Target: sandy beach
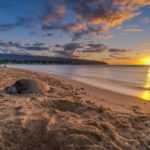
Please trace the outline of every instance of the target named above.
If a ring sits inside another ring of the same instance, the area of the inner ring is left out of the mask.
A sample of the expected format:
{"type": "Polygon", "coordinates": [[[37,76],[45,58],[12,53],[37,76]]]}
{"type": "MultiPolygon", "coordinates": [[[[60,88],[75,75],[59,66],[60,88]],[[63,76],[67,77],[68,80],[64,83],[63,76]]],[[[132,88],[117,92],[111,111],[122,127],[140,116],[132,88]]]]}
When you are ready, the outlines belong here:
{"type": "Polygon", "coordinates": [[[5,150],[150,150],[150,101],[145,101],[139,98],[121,94],[106,90],[90,86],[80,82],[65,78],[61,76],[51,75],[44,73],[39,73],[26,70],[4,68],[0,67],[0,82],[1,80],[0,89],[0,149],[5,150]],[[50,90],[44,94],[16,94],[10,95],[5,92],[4,88],[13,84],[16,80],[28,77],[35,79],[39,79],[45,82],[50,86],[50,90]]]}

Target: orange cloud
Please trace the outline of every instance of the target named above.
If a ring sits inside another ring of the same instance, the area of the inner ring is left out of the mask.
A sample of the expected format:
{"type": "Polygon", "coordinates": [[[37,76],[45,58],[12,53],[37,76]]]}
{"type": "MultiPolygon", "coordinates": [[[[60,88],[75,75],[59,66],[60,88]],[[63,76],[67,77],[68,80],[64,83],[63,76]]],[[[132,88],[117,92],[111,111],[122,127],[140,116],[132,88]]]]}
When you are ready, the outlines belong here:
{"type": "Polygon", "coordinates": [[[77,31],[82,29],[85,28],[86,25],[84,23],[78,22],[71,22],[73,23],[69,23],[65,25],[64,24],[64,28],[68,31],[77,31]]]}
{"type": "Polygon", "coordinates": [[[139,14],[140,13],[132,13],[134,14],[119,11],[112,11],[109,15],[109,16],[106,21],[106,24],[108,24],[112,26],[115,26],[123,22],[123,21],[128,20],[135,16],[139,14]]]}

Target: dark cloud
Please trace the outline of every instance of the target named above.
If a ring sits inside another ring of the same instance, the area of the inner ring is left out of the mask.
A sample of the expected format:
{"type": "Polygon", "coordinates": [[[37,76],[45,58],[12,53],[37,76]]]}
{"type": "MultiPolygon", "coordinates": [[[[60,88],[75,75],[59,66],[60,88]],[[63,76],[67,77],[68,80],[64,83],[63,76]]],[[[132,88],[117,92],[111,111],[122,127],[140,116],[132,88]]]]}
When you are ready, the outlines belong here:
{"type": "Polygon", "coordinates": [[[56,51],[57,53],[62,55],[66,57],[73,58],[75,57],[74,54],[75,51],[84,47],[82,45],[81,43],[67,43],[69,44],[61,45],[55,45],[56,48],[62,48],[58,51],[56,51]]]}
{"type": "Polygon", "coordinates": [[[109,51],[109,52],[114,53],[120,53],[129,52],[133,50],[123,49],[110,48],[109,51]]]}
{"type": "Polygon", "coordinates": [[[127,56],[119,56],[113,55],[109,55],[109,59],[117,59],[126,60],[133,59],[131,57],[127,56]]]}
{"type": "Polygon", "coordinates": [[[23,49],[27,50],[38,51],[49,50],[49,47],[45,47],[35,46],[28,46],[26,47],[20,47],[23,49]]]}
{"type": "Polygon", "coordinates": [[[87,36],[92,34],[95,35],[101,34],[107,29],[104,27],[99,26],[97,27],[90,27],[92,26],[88,27],[87,29],[84,29],[74,33],[72,37],[72,41],[78,40],[79,39],[86,35],[87,36]]]}
{"type": "Polygon", "coordinates": [[[69,44],[60,45],[58,44],[54,46],[57,48],[62,48],[66,51],[70,51],[75,50],[79,48],[82,48],[82,43],[67,43],[69,44]]]}
{"type": "Polygon", "coordinates": [[[92,52],[90,53],[95,52],[102,52],[109,49],[109,47],[103,44],[87,44],[88,48],[87,47],[84,51],[83,49],[83,52],[92,52]]]}
{"type": "Polygon", "coordinates": [[[20,26],[23,26],[27,28],[31,26],[31,22],[35,19],[31,18],[27,18],[22,17],[18,18],[17,18],[16,22],[12,23],[0,23],[0,32],[3,32],[8,31],[20,26]]]}
{"type": "Polygon", "coordinates": [[[79,43],[68,43],[70,44],[65,44],[63,47],[65,51],[73,51],[79,48],[82,48],[82,45],[79,43]]]}
{"type": "Polygon", "coordinates": [[[36,35],[38,35],[38,33],[34,31],[32,31],[28,34],[35,36],[36,35]]]}
{"type": "Polygon", "coordinates": [[[94,30],[91,28],[86,28],[88,29],[84,29],[74,33],[72,37],[72,41],[73,41],[77,40],[81,38],[85,35],[87,35],[93,32],[94,30]]]}
{"type": "Polygon", "coordinates": [[[109,58],[113,59],[111,58],[116,59],[122,59],[120,60],[127,59],[131,59],[131,57],[129,57],[128,53],[132,53],[132,50],[126,49],[121,49],[112,48],[108,49],[109,53],[108,57],[109,55],[109,58]]]}
{"type": "Polygon", "coordinates": [[[5,41],[0,40],[0,47],[7,48],[14,48],[26,50],[37,51],[49,50],[49,47],[45,46],[45,44],[40,42],[38,42],[31,44],[29,43],[23,44],[20,42],[5,41]]]}
{"type": "Polygon", "coordinates": [[[20,47],[20,44],[17,42],[8,41],[4,41],[0,40],[0,47],[8,48],[9,47],[20,47]]]}
{"type": "Polygon", "coordinates": [[[42,54],[47,55],[50,53],[56,54],[54,55],[57,56],[68,58],[81,58],[83,57],[89,59],[87,58],[91,56],[89,55],[95,55],[104,53],[105,55],[106,53],[106,57],[118,59],[124,58],[128,56],[128,53],[132,53],[132,50],[126,49],[113,48],[104,44],[91,42],[89,43],[78,43],[74,42],[60,45],[60,44],[48,46],[44,43],[40,42],[31,43],[27,43],[16,41],[18,42],[6,41],[0,40],[0,51],[3,52],[10,52],[12,53],[16,51],[17,53],[26,54],[32,54],[36,55],[37,53],[41,55],[42,54]]]}
{"type": "Polygon", "coordinates": [[[49,37],[53,36],[53,33],[47,33],[42,35],[44,37],[49,37]]]}
{"type": "Polygon", "coordinates": [[[125,60],[129,60],[134,59],[128,55],[124,56],[120,55],[110,54],[108,58],[109,59],[116,59],[125,60]]]}
{"type": "Polygon", "coordinates": [[[56,22],[57,23],[53,23],[49,25],[45,25],[41,27],[45,30],[51,31],[56,30],[62,30],[66,32],[71,32],[73,33],[72,37],[72,41],[74,41],[81,38],[85,35],[91,35],[89,34],[97,35],[101,33],[102,33],[107,30],[107,27],[101,26],[95,26],[97,27],[91,26],[87,26],[85,23],[77,22],[64,23],[56,22]]]}
{"type": "Polygon", "coordinates": [[[65,5],[62,3],[57,3],[59,4],[52,2],[51,4],[49,1],[46,11],[44,13],[43,17],[42,15],[43,24],[46,25],[53,21],[55,21],[64,17],[65,9],[65,5]]]}
{"type": "Polygon", "coordinates": [[[14,27],[14,24],[0,24],[0,32],[4,32],[10,30],[14,27]]]}
{"type": "Polygon", "coordinates": [[[133,50],[123,49],[113,48],[104,44],[86,43],[88,44],[80,43],[67,43],[69,44],[59,45],[55,45],[55,48],[60,50],[56,50],[55,52],[64,56],[65,57],[69,57],[73,58],[76,57],[81,57],[78,55],[78,56],[75,55],[76,52],[78,52],[78,54],[80,54],[88,53],[88,54],[105,52],[106,51],[110,53],[110,55],[114,55],[119,56],[117,55],[128,53],[126,52],[130,52],[133,50]]]}
{"type": "Polygon", "coordinates": [[[45,44],[41,42],[37,42],[32,45],[34,46],[44,46],[45,44]]]}

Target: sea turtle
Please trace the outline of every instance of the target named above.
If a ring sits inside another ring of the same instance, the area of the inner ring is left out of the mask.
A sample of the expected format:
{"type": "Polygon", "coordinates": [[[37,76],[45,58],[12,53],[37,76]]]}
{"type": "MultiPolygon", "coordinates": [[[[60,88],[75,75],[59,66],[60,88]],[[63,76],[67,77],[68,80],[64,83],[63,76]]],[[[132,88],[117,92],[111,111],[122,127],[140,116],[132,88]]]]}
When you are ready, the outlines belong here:
{"type": "Polygon", "coordinates": [[[10,94],[23,93],[43,93],[49,91],[49,85],[44,82],[37,79],[23,78],[24,79],[20,79],[16,81],[13,85],[5,88],[5,91],[10,94]]]}

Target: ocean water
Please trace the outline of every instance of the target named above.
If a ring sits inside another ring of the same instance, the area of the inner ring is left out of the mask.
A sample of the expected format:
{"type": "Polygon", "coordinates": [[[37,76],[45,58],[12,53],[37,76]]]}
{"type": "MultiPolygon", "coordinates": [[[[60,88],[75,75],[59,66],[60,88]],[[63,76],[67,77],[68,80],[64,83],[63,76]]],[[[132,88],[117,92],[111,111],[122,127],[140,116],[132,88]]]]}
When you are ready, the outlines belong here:
{"type": "Polygon", "coordinates": [[[52,74],[61,75],[75,80],[80,81],[93,86],[98,87],[120,93],[133,96],[142,98],[144,100],[150,100],[150,67],[142,66],[110,66],[90,65],[8,65],[8,67],[17,68],[27,69],[37,71],[44,72],[52,74]]]}

